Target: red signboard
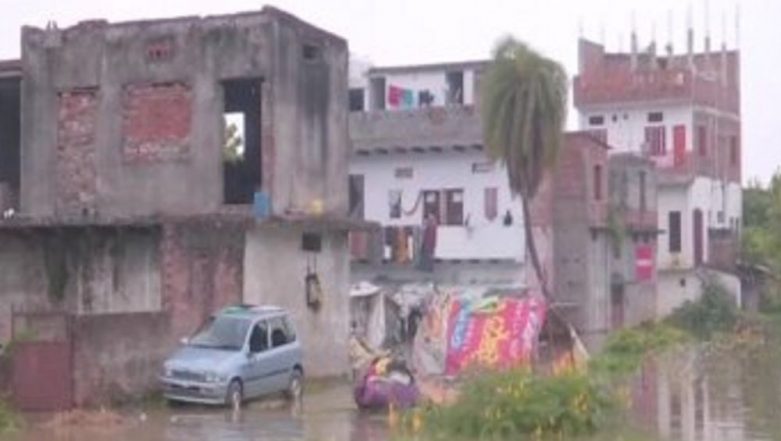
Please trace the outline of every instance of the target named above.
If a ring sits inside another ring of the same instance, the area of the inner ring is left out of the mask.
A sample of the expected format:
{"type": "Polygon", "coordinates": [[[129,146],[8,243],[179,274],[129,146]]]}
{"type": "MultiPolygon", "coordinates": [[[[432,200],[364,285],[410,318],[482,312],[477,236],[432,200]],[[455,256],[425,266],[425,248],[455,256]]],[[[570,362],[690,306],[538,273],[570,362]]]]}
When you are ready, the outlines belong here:
{"type": "Polygon", "coordinates": [[[653,246],[649,245],[638,245],[635,249],[635,272],[637,281],[645,281],[653,278],[654,264],[653,246]]]}

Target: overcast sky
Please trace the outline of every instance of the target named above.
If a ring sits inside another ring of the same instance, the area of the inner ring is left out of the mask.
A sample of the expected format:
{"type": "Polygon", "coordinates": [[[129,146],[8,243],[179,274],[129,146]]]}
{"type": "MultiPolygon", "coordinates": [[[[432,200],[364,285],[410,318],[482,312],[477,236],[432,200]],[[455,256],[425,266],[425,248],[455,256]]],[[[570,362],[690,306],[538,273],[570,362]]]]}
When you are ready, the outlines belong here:
{"type": "MultiPolygon", "coordinates": [[[[627,49],[634,15],[641,46],[647,45],[654,34],[662,47],[669,40],[671,26],[676,52],[682,52],[688,11],[691,7],[698,48],[702,48],[707,10],[714,47],[720,47],[725,28],[729,48],[736,45],[736,4],[740,4],[740,47],[742,51],[742,93],[744,160],[744,181],[757,176],[765,181],[781,164],[781,143],[774,131],[781,128],[781,0],[710,0],[706,8],[706,0],[475,0],[277,0],[272,4],[348,39],[351,51],[379,65],[422,63],[487,58],[495,40],[510,32],[563,63],[572,74],[576,69],[576,42],[581,31],[591,39],[605,42],[610,50],[627,49]]],[[[89,18],[105,18],[111,21],[186,15],[203,15],[260,9],[264,3],[250,0],[0,0],[0,59],[19,57],[19,30],[22,25],[44,26],[48,20],[55,20],[61,28],[89,18]]]]}

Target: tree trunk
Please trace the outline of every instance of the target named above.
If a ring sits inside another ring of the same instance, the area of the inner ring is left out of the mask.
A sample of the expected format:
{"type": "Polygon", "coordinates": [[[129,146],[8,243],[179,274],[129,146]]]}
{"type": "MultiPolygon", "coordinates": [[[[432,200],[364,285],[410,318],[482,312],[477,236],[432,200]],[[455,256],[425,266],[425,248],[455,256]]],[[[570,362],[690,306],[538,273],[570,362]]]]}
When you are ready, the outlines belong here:
{"type": "Polygon", "coordinates": [[[533,233],[533,228],[531,218],[531,212],[529,206],[528,196],[523,192],[521,196],[524,219],[523,218],[526,241],[526,245],[530,258],[541,288],[543,296],[550,301],[550,294],[547,285],[547,281],[544,275],[537,251],[536,245],[533,233]]]}

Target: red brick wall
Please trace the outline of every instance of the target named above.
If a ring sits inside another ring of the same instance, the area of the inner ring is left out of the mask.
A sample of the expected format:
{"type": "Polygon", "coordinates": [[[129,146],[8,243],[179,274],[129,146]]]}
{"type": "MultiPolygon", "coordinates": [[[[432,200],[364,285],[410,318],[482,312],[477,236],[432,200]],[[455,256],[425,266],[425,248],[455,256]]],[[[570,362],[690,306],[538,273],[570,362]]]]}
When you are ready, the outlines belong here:
{"type": "Polygon", "coordinates": [[[243,279],[244,231],[238,227],[218,227],[214,225],[175,225],[169,224],[164,226],[161,246],[163,291],[162,296],[163,310],[168,312],[171,318],[171,331],[173,337],[178,338],[188,335],[194,331],[206,317],[223,306],[239,303],[242,299],[243,279]]]}
{"type": "Polygon", "coordinates": [[[154,162],[168,160],[180,160],[186,158],[190,149],[189,139],[192,121],[193,104],[192,92],[189,86],[181,83],[130,85],[125,88],[122,101],[123,115],[122,131],[123,135],[123,159],[127,162],[154,162]]]}
{"type": "Polygon", "coordinates": [[[80,214],[84,210],[93,211],[96,201],[95,133],[97,104],[97,91],[93,89],[79,89],[61,93],[59,100],[56,163],[56,203],[58,214],[80,214]]]}

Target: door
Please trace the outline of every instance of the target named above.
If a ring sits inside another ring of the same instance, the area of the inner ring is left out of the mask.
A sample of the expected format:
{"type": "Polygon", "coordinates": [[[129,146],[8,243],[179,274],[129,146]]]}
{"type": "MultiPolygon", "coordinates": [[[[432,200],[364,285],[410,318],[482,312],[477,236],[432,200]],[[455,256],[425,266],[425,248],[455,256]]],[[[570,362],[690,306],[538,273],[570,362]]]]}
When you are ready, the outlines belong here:
{"type": "Polygon", "coordinates": [[[703,264],[704,254],[703,217],[703,212],[699,209],[695,209],[693,217],[694,259],[695,266],[703,264]]]}
{"type": "Polygon", "coordinates": [[[269,340],[268,323],[264,320],[257,323],[252,329],[249,344],[249,350],[247,364],[245,368],[244,383],[246,397],[254,397],[271,392],[270,383],[270,378],[272,371],[270,364],[267,362],[270,353],[269,348],[269,340]]]}
{"type": "Polygon", "coordinates": [[[423,222],[431,215],[435,216],[438,223],[442,222],[442,219],[440,215],[440,195],[439,191],[432,191],[423,191],[423,222]]]}
{"type": "Polygon", "coordinates": [[[271,341],[271,345],[267,360],[269,364],[270,374],[270,383],[269,387],[275,392],[287,389],[295,362],[293,353],[294,349],[282,317],[269,319],[269,326],[271,341]]]}
{"type": "Polygon", "coordinates": [[[683,125],[675,125],[673,131],[674,155],[674,167],[681,167],[685,165],[686,157],[686,127],[683,125]]]}
{"type": "Polygon", "coordinates": [[[624,285],[622,284],[613,284],[611,287],[611,323],[612,329],[621,329],[624,324],[624,313],[625,309],[624,300],[624,285]]]}

